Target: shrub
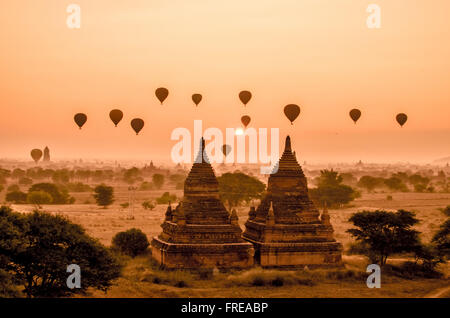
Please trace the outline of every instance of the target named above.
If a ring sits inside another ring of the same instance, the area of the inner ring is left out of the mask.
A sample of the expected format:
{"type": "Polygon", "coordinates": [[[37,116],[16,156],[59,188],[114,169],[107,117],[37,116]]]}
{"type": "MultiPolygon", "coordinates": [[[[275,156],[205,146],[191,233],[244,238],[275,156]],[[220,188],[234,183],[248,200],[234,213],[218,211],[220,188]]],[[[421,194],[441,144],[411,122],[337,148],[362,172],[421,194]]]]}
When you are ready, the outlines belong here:
{"type": "Polygon", "coordinates": [[[156,207],[155,206],[152,201],[145,201],[142,203],[142,207],[146,210],[152,210],[156,207]]]}
{"type": "Polygon", "coordinates": [[[36,205],[39,209],[41,205],[42,204],[48,204],[52,203],[52,199],[51,195],[46,192],[42,191],[35,191],[33,192],[29,192],[27,196],[27,201],[28,203],[36,205]]]}
{"type": "Polygon", "coordinates": [[[7,187],[7,192],[15,192],[20,191],[20,189],[19,185],[16,184],[12,184],[7,187]]]}
{"type": "Polygon", "coordinates": [[[123,232],[116,233],[112,240],[112,246],[117,249],[123,253],[128,255],[134,257],[145,252],[149,244],[147,237],[141,230],[134,228],[123,232]]]}
{"type": "Polygon", "coordinates": [[[21,185],[30,185],[34,182],[33,181],[31,178],[23,177],[19,179],[18,183],[21,185]]]}
{"type": "Polygon", "coordinates": [[[391,195],[387,195],[386,200],[388,201],[392,201],[393,200],[393,196],[391,195]]]}
{"type": "Polygon", "coordinates": [[[12,202],[16,204],[23,204],[27,202],[27,194],[23,192],[19,191],[13,191],[7,193],[5,199],[8,202],[12,202]]]}
{"type": "Polygon", "coordinates": [[[29,192],[33,192],[42,191],[48,193],[52,198],[52,203],[55,204],[67,204],[71,203],[71,200],[73,202],[66,189],[62,189],[60,188],[56,185],[52,183],[37,183],[39,184],[35,184],[30,187],[29,192]]]}
{"type": "Polygon", "coordinates": [[[172,195],[168,192],[165,192],[162,196],[156,199],[157,204],[169,204],[171,202],[176,202],[177,198],[176,195],[172,195]]]}
{"type": "Polygon", "coordinates": [[[228,284],[238,286],[273,286],[278,287],[290,285],[301,285],[312,286],[314,285],[314,281],[308,277],[305,277],[301,274],[290,271],[268,270],[263,269],[259,268],[255,268],[235,275],[230,275],[227,280],[228,280],[228,284]]]}
{"type": "Polygon", "coordinates": [[[150,182],[145,181],[143,182],[142,182],[139,188],[140,191],[146,191],[153,190],[153,188],[154,188],[152,183],[150,182]]]}
{"type": "Polygon", "coordinates": [[[70,192],[88,192],[92,191],[92,187],[88,185],[81,182],[76,182],[78,183],[69,183],[65,185],[66,189],[70,192]]]}

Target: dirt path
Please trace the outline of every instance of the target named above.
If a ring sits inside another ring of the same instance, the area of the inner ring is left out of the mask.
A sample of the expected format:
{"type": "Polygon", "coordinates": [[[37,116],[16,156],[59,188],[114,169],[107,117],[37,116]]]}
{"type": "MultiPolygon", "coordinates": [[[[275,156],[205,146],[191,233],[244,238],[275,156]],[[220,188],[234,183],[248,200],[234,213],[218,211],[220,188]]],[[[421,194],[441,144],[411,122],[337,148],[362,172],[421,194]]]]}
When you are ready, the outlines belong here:
{"type": "Polygon", "coordinates": [[[450,293],[450,286],[446,286],[448,287],[441,288],[436,290],[431,293],[428,294],[423,297],[425,298],[440,298],[448,293],[450,293]]]}

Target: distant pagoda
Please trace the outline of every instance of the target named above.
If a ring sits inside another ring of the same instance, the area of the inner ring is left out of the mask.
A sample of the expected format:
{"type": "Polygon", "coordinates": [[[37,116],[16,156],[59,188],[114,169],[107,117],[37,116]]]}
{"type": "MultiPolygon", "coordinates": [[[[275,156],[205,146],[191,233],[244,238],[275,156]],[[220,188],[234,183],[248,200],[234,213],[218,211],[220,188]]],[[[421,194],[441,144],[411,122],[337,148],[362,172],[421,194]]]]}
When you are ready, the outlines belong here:
{"type": "Polygon", "coordinates": [[[266,195],[257,209],[251,208],[243,237],[254,245],[255,251],[255,263],[264,267],[271,267],[338,266],[342,264],[341,259],[342,245],[333,238],[333,229],[326,209],[319,219],[319,212],[310,199],[308,193],[307,180],[291,149],[291,141],[288,135],[285,144],[285,149],[275,169],[275,173],[271,174],[268,181],[268,187],[266,195]]]}
{"type": "Polygon", "coordinates": [[[234,210],[230,214],[225,208],[219,197],[218,183],[211,165],[204,151],[205,143],[202,138],[200,152],[188,175],[184,185],[184,196],[182,200],[173,210],[169,203],[166,213],[164,222],[161,226],[163,230],[161,234],[152,240],[152,256],[165,268],[191,269],[206,268],[245,268],[253,265],[254,248],[251,244],[242,239],[242,231],[238,224],[238,218],[234,210]]]}
{"type": "Polygon", "coordinates": [[[50,162],[50,151],[48,147],[47,146],[44,148],[43,161],[46,162],[50,162]]]}

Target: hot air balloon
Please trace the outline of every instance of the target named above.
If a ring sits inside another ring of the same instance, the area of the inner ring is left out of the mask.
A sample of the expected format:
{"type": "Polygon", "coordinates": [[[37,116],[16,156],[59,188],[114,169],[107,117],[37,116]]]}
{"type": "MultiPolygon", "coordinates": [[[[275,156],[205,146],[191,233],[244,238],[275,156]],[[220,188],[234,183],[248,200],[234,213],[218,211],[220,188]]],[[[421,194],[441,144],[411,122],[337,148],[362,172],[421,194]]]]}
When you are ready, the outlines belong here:
{"type": "Polygon", "coordinates": [[[123,112],[121,110],[115,109],[111,111],[109,115],[111,119],[115,126],[116,128],[118,124],[122,119],[123,117],[123,112]]]}
{"type": "Polygon", "coordinates": [[[361,116],[361,111],[358,109],[352,109],[349,113],[349,114],[351,118],[354,122],[356,125],[356,123],[359,119],[361,116]]]}
{"type": "Polygon", "coordinates": [[[226,156],[230,153],[232,148],[231,147],[230,145],[224,144],[222,147],[222,151],[224,155],[225,156],[226,156]]]}
{"type": "Polygon", "coordinates": [[[242,116],[241,119],[242,124],[245,126],[246,129],[249,123],[250,123],[251,119],[249,116],[245,115],[246,116],[242,116]]]}
{"type": "Polygon", "coordinates": [[[43,152],[39,149],[33,149],[31,152],[31,156],[32,158],[35,162],[36,163],[40,160],[43,154],[43,152]]]}
{"type": "Polygon", "coordinates": [[[86,123],[87,119],[87,118],[86,114],[82,113],[77,113],[74,117],[75,124],[76,123],[79,127],[80,130],[85,123],[86,123]]]}
{"type": "Polygon", "coordinates": [[[157,90],[156,88],[155,94],[158,99],[161,103],[161,105],[162,105],[164,101],[168,96],[169,92],[168,89],[164,88],[158,88],[157,90]]]}
{"type": "Polygon", "coordinates": [[[290,120],[292,126],[296,118],[299,116],[300,112],[300,108],[298,105],[292,104],[290,104],[284,107],[284,112],[287,118],[290,120]]]}
{"type": "Polygon", "coordinates": [[[196,106],[198,106],[199,102],[200,103],[202,99],[202,95],[200,94],[193,94],[192,97],[192,99],[196,106]]]}
{"type": "Polygon", "coordinates": [[[247,91],[241,91],[239,94],[239,98],[244,105],[244,106],[251,100],[252,96],[251,92],[247,91]]]}
{"type": "Polygon", "coordinates": [[[137,136],[141,130],[144,126],[144,122],[143,120],[139,118],[136,118],[131,121],[131,126],[136,133],[137,136]]]}
{"type": "Polygon", "coordinates": [[[400,126],[403,127],[403,126],[406,122],[408,118],[408,116],[407,115],[403,113],[399,113],[398,115],[397,113],[396,119],[400,126]]]}

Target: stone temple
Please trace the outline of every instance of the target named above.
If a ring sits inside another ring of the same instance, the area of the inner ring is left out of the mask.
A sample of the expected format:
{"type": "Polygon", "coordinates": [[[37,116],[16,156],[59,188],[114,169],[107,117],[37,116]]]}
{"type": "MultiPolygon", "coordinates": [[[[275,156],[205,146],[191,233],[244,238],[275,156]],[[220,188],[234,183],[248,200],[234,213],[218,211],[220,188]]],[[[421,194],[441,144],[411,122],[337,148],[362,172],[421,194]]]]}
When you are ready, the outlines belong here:
{"type": "Polygon", "coordinates": [[[184,196],[182,200],[174,209],[169,205],[165,215],[165,219],[162,225],[162,232],[158,237],[154,237],[151,243],[152,249],[152,256],[165,268],[191,269],[208,268],[243,268],[252,267],[254,260],[254,249],[252,244],[242,239],[242,231],[238,224],[238,218],[234,210],[229,214],[219,197],[218,181],[204,151],[205,143],[202,139],[199,155],[188,175],[184,185],[184,196]]]}
{"type": "Polygon", "coordinates": [[[341,266],[342,245],[333,238],[333,230],[326,208],[321,216],[308,195],[307,180],[291,149],[291,141],[289,135],[286,139],[284,151],[273,173],[269,176],[267,192],[257,209],[251,208],[248,219],[245,225],[246,229],[243,235],[244,239],[252,243],[255,249],[255,264],[264,267],[322,267],[341,266]]]}

